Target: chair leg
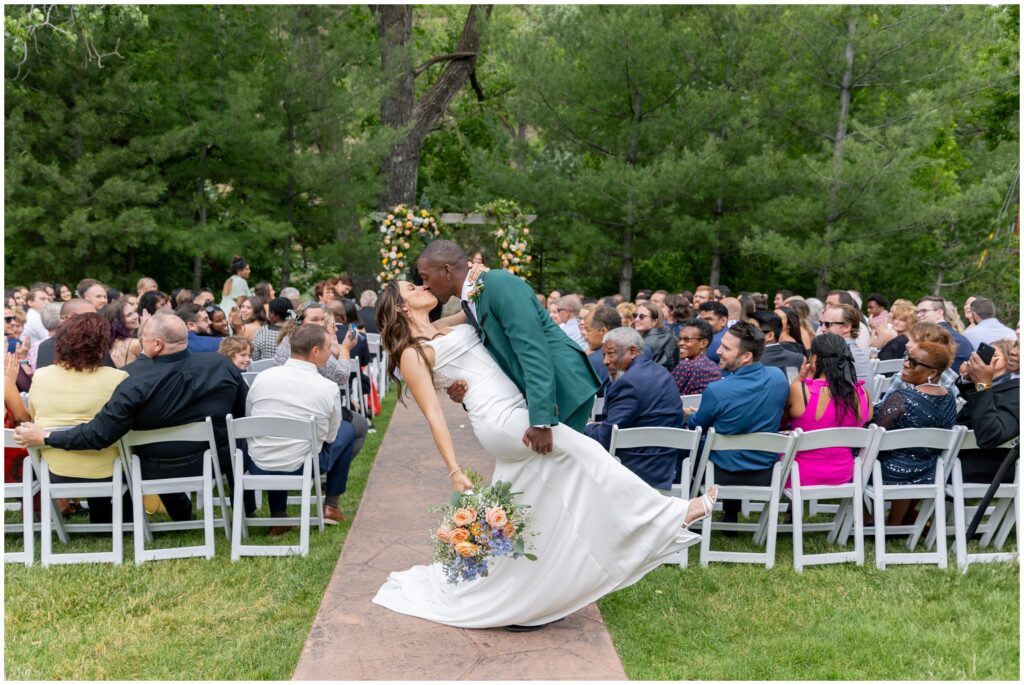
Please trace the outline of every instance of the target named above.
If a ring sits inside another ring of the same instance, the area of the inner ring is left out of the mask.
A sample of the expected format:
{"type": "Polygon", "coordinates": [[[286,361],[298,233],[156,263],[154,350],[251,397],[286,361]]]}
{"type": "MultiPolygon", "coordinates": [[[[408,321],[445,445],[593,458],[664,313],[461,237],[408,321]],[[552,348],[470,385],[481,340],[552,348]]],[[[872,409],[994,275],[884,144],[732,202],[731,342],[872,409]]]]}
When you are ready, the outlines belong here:
{"type": "Polygon", "coordinates": [[[766,569],[772,569],[775,562],[779,508],[780,504],[779,500],[781,489],[781,465],[777,462],[775,463],[771,485],[772,493],[770,500],[762,508],[762,517],[766,509],[768,514],[766,556],[766,569]]]}
{"type": "Polygon", "coordinates": [[[966,522],[962,472],[958,461],[954,466],[952,472],[953,495],[954,537],[954,548],[959,570],[963,573],[967,572],[969,564],[966,535],[966,522]]]}
{"type": "Polygon", "coordinates": [[[803,502],[796,474],[796,469],[794,464],[793,474],[791,482],[792,496],[792,522],[793,555],[794,569],[801,573],[803,569],[803,532],[802,528],[803,508],[803,502]]]}
{"type": "Polygon", "coordinates": [[[145,562],[145,552],[144,548],[146,537],[149,532],[146,525],[145,510],[142,493],[140,463],[138,456],[132,454],[131,485],[131,494],[133,510],[133,537],[135,561],[137,567],[145,562]]]}
{"type": "Polygon", "coordinates": [[[945,490],[944,485],[945,477],[940,464],[936,470],[936,491],[934,503],[934,512],[935,520],[933,524],[936,530],[937,539],[938,567],[945,570],[948,566],[948,544],[946,526],[945,490]]]}
{"type": "Polygon", "coordinates": [[[302,476],[302,490],[300,508],[300,555],[306,557],[309,551],[310,519],[311,476],[312,466],[311,461],[312,455],[305,460],[302,476]]]}
{"type": "Polygon", "coordinates": [[[22,503],[23,533],[23,546],[25,558],[25,566],[32,566],[34,562],[34,512],[32,488],[33,472],[30,459],[24,459],[23,464],[22,503]]]}
{"type": "MultiPolygon", "coordinates": [[[[212,559],[215,552],[215,541],[214,518],[216,514],[216,503],[213,497],[213,485],[212,468],[213,458],[212,454],[208,453],[204,460],[203,475],[203,483],[204,505],[203,509],[204,525],[204,540],[206,551],[206,559],[212,559]]],[[[230,541],[230,530],[226,519],[227,509],[223,508],[226,532],[230,541]]],[[[223,503],[223,493],[221,489],[222,501],[223,503]]]]}
{"type": "Polygon", "coordinates": [[[123,563],[123,476],[120,459],[115,459],[113,464],[112,483],[112,531],[113,563],[120,567],[123,563]]]}
{"type": "Polygon", "coordinates": [[[865,552],[864,527],[863,486],[861,469],[859,460],[855,462],[854,481],[854,493],[849,506],[852,514],[854,530],[854,546],[856,563],[859,567],[864,565],[865,552]]]}
{"type": "MultiPolygon", "coordinates": [[[[712,521],[713,516],[709,516],[702,521],[701,533],[702,537],[701,542],[701,546],[700,563],[702,567],[707,567],[709,563],[711,537],[712,521]]],[[[709,488],[714,482],[713,477],[714,466],[709,462],[706,467],[705,474],[705,488],[709,488]]]]}
{"type": "MultiPolygon", "coordinates": [[[[234,525],[232,529],[231,544],[231,561],[240,561],[240,550],[242,534],[244,510],[244,505],[233,507],[233,521],[234,525]]],[[[241,450],[236,448],[235,450],[234,469],[234,486],[233,493],[236,499],[244,502],[243,468],[241,450]]]]}
{"type": "MultiPolygon", "coordinates": [[[[914,527],[907,540],[907,546],[908,550],[913,551],[916,547],[923,533],[924,529],[935,510],[935,501],[928,501],[922,502],[921,509],[915,520],[914,527]]],[[[937,467],[937,473],[941,468],[941,463],[937,467]]]]}
{"type": "Polygon", "coordinates": [[[876,569],[885,571],[886,561],[886,549],[884,491],[881,474],[880,465],[876,460],[874,467],[873,479],[875,487],[874,500],[874,523],[876,554],[876,569]]]}
{"type": "MultiPolygon", "coordinates": [[[[45,462],[42,462],[39,475],[41,487],[40,493],[41,499],[41,514],[42,518],[41,533],[41,566],[47,568],[50,564],[50,559],[52,552],[52,519],[55,513],[51,506],[49,469],[45,462]]],[[[29,505],[31,509],[31,500],[29,505]]]]}

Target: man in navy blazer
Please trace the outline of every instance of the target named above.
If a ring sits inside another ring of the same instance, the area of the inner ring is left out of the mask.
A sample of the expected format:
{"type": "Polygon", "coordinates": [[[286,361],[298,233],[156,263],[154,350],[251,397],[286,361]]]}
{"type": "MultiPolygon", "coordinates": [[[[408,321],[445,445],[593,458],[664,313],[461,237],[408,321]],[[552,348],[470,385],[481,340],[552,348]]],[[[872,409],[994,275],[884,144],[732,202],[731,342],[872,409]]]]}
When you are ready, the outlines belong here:
{"type": "MultiPolygon", "coordinates": [[[[643,341],[639,333],[631,328],[620,327],[608,332],[603,339],[604,363],[614,378],[605,395],[605,420],[600,423],[589,423],[584,433],[609,448],[613,425],[618,425],[620,429],[640,427],[662,427],[683,428],[683,418],[677,386],[670,373],[662,366],[643,356],[643,341]]],[[[652,447],[619,450],[616,455],[627,468],[653,487],[666,492],[670,490],[680,455],[677,449],[652,447]]]]}

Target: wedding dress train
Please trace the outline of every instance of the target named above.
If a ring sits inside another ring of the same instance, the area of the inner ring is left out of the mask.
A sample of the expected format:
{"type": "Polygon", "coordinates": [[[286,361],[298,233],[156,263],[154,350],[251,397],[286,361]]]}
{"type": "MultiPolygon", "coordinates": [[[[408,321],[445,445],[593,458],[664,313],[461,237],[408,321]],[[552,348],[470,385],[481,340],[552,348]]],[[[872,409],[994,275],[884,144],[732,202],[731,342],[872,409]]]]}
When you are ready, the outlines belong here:
{"type": "Polygon", "coordinates": [[[475,435],[485,450],[497,458],[492,479],[511,482],[520,502],[530,504],[534,522],[526,539],[539,560],[501,558],[491,561],[489,576],[455,585],[448,583],[439,564],[421,565],[391,574],[372,601],[397,612],[453,626],[468,628],[487,628],[511,625],[539,625],[563,618],[610,592],[629,586],[674,555],[700,540],[698,536],[681,528],[689,507],[686,500],[662,495],[616,461],[599,443],[561,424],[553,428],[554,451],[543,456],[521,442],[529,423],[526,402],[518,389],[496,364],[471,326],[465,324],[430,342],[436,352],[435,383],[445,388],[456,380],[465,380],[469,386],[464,400],[475,435]]]}

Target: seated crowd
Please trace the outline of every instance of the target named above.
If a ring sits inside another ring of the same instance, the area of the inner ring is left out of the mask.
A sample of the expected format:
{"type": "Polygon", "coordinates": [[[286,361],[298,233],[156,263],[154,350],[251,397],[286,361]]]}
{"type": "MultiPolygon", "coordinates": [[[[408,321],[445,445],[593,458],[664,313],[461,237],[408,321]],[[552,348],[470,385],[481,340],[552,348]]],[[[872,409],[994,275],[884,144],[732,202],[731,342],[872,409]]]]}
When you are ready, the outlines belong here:
{"type": "MultiPolygon", "coordinates": [[[[961,453],[968,482],[990,482],[1005,454],[996,447],[1019,435],[1019,334],[999,321],[992,299],[975,295],[964,304],[965,327],[952,303],[931,295],[913,301],[869,295],[863,313],[858,293],[833,289],[823,302],[780,289],[770,303],[768,295],[701,285],[691,292],[640,291],[632,303],[617,295],[598,299],[559,291],[536,295],[555,323],[586,352],[602,383],[603,419],[588,424],[586,434],[608,447],[612,427],[699,427],[727,435],[795,429],[806,431],[876,424],[885,428],[968,426],[976,431],[979,450],[961,453]],[[870,396],[872,359],[904,361],[881,398],[870,396]],[[683,410],[680,395],[700,395],[699,408],[683,410]]],[[[321,471],[327,476],[326,520],[344,520],[338,505],[352,463],[366,439],[367,419],[342,404],[338,390],[357,378],[370,357],[365,333],[374,333],[375,292],[365,291],[353,301],[353,279],[343,276],[316,283],[309,302],[293,287],[276,292],[268,282],[248,289],[249,264],[236,256],[219,305],[210,289],[160,291],[152,278],[139,279],[135,293],[123,293],[87,278],[74,287],[42,282],[5,291],[5,426],[30,425],[18,434],[30,444],[41,444],[56,481],[110,479],[114,453],[110,446],[128,430],[157,428],[213,417],[223,473],[232,473],[223,415],[315,418],[321,471]],[[273,360],[275,366],[247,384],[242,375],[255,360],[273,360]],[[76,394],[57,393],[63,386],[81,388],[76,394]],[[70,425],[76,428],[50,433],[47,428],[70,425]],[[18,391],[30,393],[27,411],[18,391]]],[[[768,485],[776,455],[768,451],[712,451],[716,483],[768,485]]],[[[682,456],[672,450],[639,448],[619,454],[623,463],[651,486],[667,492],[679,480],[682,456]]],[[[796,454],[804,485],[847,483],[852,479],[853,453],[849,448],[826,448],[796,454]]],[[[907,448],[878,455],[885,483],[921,484],[935,478],[936,450],[907,448]]],[[[252,440],[242,446],[246,467],[252,473],[292,473],[302,466],[297,442],[252,440]]],[[[201,455],[158,447],[140,449],[143,477],[194,475],[201,467],[201,455]]],[[[192,504],[182,495],[160,496],[172,519],[192,518],[192,504]]],[[[110,519],[110,502],[89,501],[90,516],[98,523],[110,519]]],[[[891,510],[891,522],[905,522],[914,514],[902,502],[891,510]]],[[[5,452],[5,479],[15,479],[17,450],[5,452]]],[[[271,515],[283,516],[284,493],[270,493],[271,515]]],[[[726,520],[736,521],[740,502],[724,501],[726,520]]]]}
{"type": "MultiPolygon", "coordinates": [[[[213,418],[219,465],[229,487],[234,481],[224,416],[273,415],[315,419],[321,447],[318,464],[327,478],[324,518],[328,524],[346,520],[338,502],[347,485],[349,467],[364,444],[369,426],[366,418],[343,403],[341,390],[359,376],[367,389],[370,381],[360,370],[371,357],[356,303],[346,298],[354,285],[347,275],[316,284],[317,301],[303,302],[297,289],[287,287],[278,298],[268,283],[258,283],[251,295],[245,282],[250,267],[236,256],[219,307],[211,290],[161,292],[153,278],[139,279],[136,294],[123,294],[93,279],[83,279],[73,293],[67,286],[41,283],[5,291],[5,429],[20,426],[16,436],[26,446],[40,446],[54,482],[110,481],[116,451],[113,446],[128,430],[149,430],[213,418]],[[241,374],[257,359],[272,359],[277,366],[248,384],[241,374]],[[28,393],[27,408],[19,393],[28,393]],[[50,428],[73,426],[55,433],[50,428]]],[[[138,446],[142,479],[197,475],[202,472],[202,450],[191,451],[188,444],[138,446]]],[[[300,444],[267,443],[238,440],[250,473],[290,473],[301,467],[300,444]]],[[[174,521],[194,518],[193,505],[184,494],[162,494],[159,502],[174,521]]],[[[9,448],[5,450],[5,481],[18,480],[26,450],[9,448]]],[[[109,523],[112,509],[110,498],[88,498],[90,522],[109,523]]],[[[284,493],[268,493],[271,515],[284,516],[284,493]]],[[[244,507],[249,516],[257,509],[253,492],[246,492],[244,507]]],[[[75,511],[74,504],[61,500],[61,508],[67,516],[75,511]]],[[[373,292],[360,298],[372,310],[373,292]]],[[[272,528],[273,537],[286,533],[290,528],[272,528]]],[[[133,514],[128,500],[123,510],[128,521],[133,514]]]]}

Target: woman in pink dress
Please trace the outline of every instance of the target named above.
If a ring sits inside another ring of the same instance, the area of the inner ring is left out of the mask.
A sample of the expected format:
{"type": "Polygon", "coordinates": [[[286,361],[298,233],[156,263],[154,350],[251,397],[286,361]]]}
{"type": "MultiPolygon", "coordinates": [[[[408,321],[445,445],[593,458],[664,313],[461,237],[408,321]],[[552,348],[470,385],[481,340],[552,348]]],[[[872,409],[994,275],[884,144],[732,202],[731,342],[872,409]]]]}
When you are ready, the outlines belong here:
{"type": "MultiPolygon", "coordinates": [[[[863,427],[872,417],[871,402],[862,380],[857,380],[852,356],[843,338],[835,334],[825,333],[814,338],[811,347],[810,362],[804,364],[799,376],[791,385],[787,411],[792,427],[808,431],[841,427],[863,427]]],[[[799,468],[801,484],[805,486],[820,485],[835,485],[849,483],[853,477],[853,454],[850,448],[835,447],[797,452],[795,458],[799,468]]]]}

